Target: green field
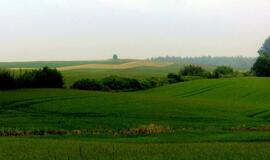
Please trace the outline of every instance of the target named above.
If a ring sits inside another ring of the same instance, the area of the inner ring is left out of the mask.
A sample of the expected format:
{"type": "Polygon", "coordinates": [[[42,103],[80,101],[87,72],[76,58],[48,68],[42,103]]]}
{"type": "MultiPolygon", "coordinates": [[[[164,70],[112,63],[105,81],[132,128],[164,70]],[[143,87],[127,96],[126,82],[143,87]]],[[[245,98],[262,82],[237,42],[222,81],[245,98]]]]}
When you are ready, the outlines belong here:
{"type": "Polygon", "coordinates": [[[225,159],[252,159],[252,155],[257,159],[269,159],[270,152],[264,148],[269,147],[270,135],[270,109],[269,78],[232,78],[230,79],[206,80],[198,80],[181,83],[138,92],[104,92],[82,91],[67,89],[23,89],[0,92],[0,125],[2,131],[71,131],[64,135],[26,136],[14,138],[0,137],[0,156],[12,159],[12,150],[7,149],[11,145],[15,151],[20,148],[28,148],[16,153],[24,159],[30,159],[29,154],[39,159],[68,159],[68,157],[63,157],[59,154],[70,154],[70,159],[91,159],[91,155],[96,159],[153,159],[225,159]],[[150,127],[154,125],[154,131],[150,133],[135,133],[129,132],[137,129],[150,127]],[[80,135],[69,134],[74,130],[80,130],[80,135]],[[80,146],[83,151],[84,155],[80,155],[80,146]],[[49,157],[43,158],[43,153],[49,157]]]}

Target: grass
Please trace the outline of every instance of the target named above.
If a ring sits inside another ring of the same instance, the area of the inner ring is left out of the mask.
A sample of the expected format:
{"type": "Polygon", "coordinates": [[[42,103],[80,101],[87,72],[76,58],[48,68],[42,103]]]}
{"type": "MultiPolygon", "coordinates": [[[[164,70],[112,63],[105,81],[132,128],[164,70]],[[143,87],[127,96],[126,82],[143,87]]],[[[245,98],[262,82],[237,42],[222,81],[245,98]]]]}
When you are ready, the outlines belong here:
{"type": "Polygon", "coordinates": [[[218,79],[214,80],[196,80],[138,92],[105,92],[83,91],[67,89],[24,89],[9,91],[0,91],[0,131],[70,131],[69,134],[59,135],[47,135],[43,136],[31,135],[20,137],[0,137],[0,159],[44,159],[188,159],[269,159],[270,153],[268,149],[270,140],[270,127],[269,123],[270,117],[270,93],[269,78],[262,78],[248,77],[244,78],[218,79]],[[70,134],[74,130],[79,130],[81,134],[77,135],[70,134]],[[14,152],[18,157],[14,158],[14,152]]]}
{"type": "Polygon", "coordinates": [[[185,128],[189,128],[193,130],[215,128],[211,130],[221,130],[225,129],[238,128],[242,126],[266,128],[270,116],[269,109],[268,78],[237,78],[233,79],[207,80],[199,80],[172,85],[145,91],[124,93],[110,93],[72,90],[54,89],[26,89],[11,91],[0,92],[1,102],[0,123],[2,128],[17,128],[26,130],[37,129],[61,129],[70,130],[74,129],[89,130],[97,129],[100,130],[117,130],[122,129],[135,128],[141,125],[147,125],[152,123],[157,125],[168,126],[176,131],[185,128]]]}
{"type": "Polygon", "coordinates": [[[18,160],[37,160],[35,159],[46,160],[89,160],[93,159],[106,160],[116,159],[121,160],[147,160],[151,159],[160,160],[173,160],[177,159],[186,160],[199,160],[203,159],[214,160],[225,160],[223,159],[232,160],[236,159],[239,160],[252,160],[256,159],[263,160],[268,160],[270,157],[269,149],[270,145],[269,143],[179,143],[169,144],[165,143],[161,144],[155,144],[149,143],[145,144],[135,143],[122,143],[100,142],[95,142],[75,140],[37,139],[32,139],[18,138],[14,139],[10,138],[0,138],[0,159],[11,160],[15,159],[18,160]]]}

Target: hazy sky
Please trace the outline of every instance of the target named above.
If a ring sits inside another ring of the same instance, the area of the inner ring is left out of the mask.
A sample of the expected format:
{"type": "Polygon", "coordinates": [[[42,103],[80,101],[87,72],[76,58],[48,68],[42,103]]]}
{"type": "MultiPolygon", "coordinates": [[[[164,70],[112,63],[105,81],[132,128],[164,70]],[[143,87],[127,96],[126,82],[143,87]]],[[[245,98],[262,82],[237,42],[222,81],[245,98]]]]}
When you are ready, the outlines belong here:
{"type": "Polygon", "coordinates": [[[0,0],[0,61],[46,60],[81,60],[109,58],[115,53],[124,58],[143,58],[168,55],[175,56],[199,56],[203,55],[222,56],[257,56],[257,51],[263,42],[270,34],[270,0],[0,0]]]}

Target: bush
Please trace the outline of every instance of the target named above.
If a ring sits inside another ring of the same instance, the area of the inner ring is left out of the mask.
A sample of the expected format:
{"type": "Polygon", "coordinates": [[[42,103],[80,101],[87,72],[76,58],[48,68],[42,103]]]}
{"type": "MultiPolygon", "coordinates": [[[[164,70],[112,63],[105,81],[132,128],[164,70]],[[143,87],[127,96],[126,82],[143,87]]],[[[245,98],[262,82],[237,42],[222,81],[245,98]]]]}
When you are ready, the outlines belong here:
{"type": "Polygon", "coordinates": [[[138,80],[131,78],[124,78],[116,76],[110,76],[108,77],[107,77],[103,79],[102,78],[102,82],[104,86],[104,87],[110,90],[137,90],[142,88],[141,84],[138,80]]]}
{"type": "Polygon", "coordinates": [[[4,89],[3,90],[7,89],[11,89],[16,87],[15,82],[14,75],[12,75],[10,71],[6,70],[0,69],[0,89],[4,89]]]}
{"type": "Polygon", "coordinates": [[[234,70],[230,67],[224,66],[220,66],[218,67],[213,71],[213,75],[215,78],[230,77],[234,76],[234,70]]]}
{"type": "Polygon", "coordinates": [[[183,80],[181,76],[174,73],[170,73],[167,75],[168,81],[169,83],[173,83],[182,82],[183,80]]]}
{"type": "Polygon", "coordinates": [[[62,88],[64,84],[63,77],[60,72],[59,72],[55,69],[51,69],[47,67],[44,67],[43,69],[36,71],[34,79],[34,84],[36,84],[35,88],[36,87],[45,88],[62,88]]]}
{"type": "Polygon", "coordinates": [[[104,78],[100,81],[92,79],[83,79],[78,81],[73,84],[71,88],[89,90],[129,90],[138,90],[142,89],[142,85],[141,84],[138,80],[131,78],[126,78],[115,76],[111,76],[104,78]]]}
{"type": "Polygon", "coordinates": [[[162,86],[167,83],[168,83],[167,80],[162,79],[160,78],[153,77],[146,79],[141,82],[143,89],[155,88],[156,87],[162,86]]]}
{"type": "Polygon", "coordinates": [[[251,70],[256,76],[263,77],[269,77],[270,75],[270,58],[269,58],[266,56],[260,56],[256,61],[251,70]]]}
{"type": "Polygon", "coordinates": [[[187,76],[194,76],[207,77],[211,74],[210,73],[202,68],[203,67],[192,65],[188,65],[190,66],[185,66],[184,68],[180,70],[180,75],[187,76]]]}
{"type": "Polygon", "coordinates": [[[4,89],[23,88],[62,88],[64,83],[63,78],[60,72],[59,72],[55,69],[51,69],[47,67],[42,68],[44,69],[29,71],[25,72],[20,75],[16,77],[13,75],[8,71],[0,71],[0,89],[4,89]]]}
{"type": "Polygon", "coordinates": [[[93,79],[84,79],[80,80],[74,83],[71,87],[71,88],[85,90],[104,90],[104,86],[98,81],[93,79]]]}

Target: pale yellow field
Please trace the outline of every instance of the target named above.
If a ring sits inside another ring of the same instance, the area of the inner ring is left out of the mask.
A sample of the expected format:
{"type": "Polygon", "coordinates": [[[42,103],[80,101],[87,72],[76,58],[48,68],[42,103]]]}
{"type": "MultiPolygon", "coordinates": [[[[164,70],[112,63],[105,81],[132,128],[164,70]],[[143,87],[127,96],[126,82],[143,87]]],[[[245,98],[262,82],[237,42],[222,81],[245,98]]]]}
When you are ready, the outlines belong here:
{"type": "Polygon", "coordinates": [[[71,70],[84,69],[127,69],[144,66],[153,67],[165,67],[170,65],[173,63],[160,63],[144,60],[137,60],[139,61],[134,61],[126,63],[120,64],[89,64],[73,66],[58,67],[57,69],[61,71],[71,70]]]}

